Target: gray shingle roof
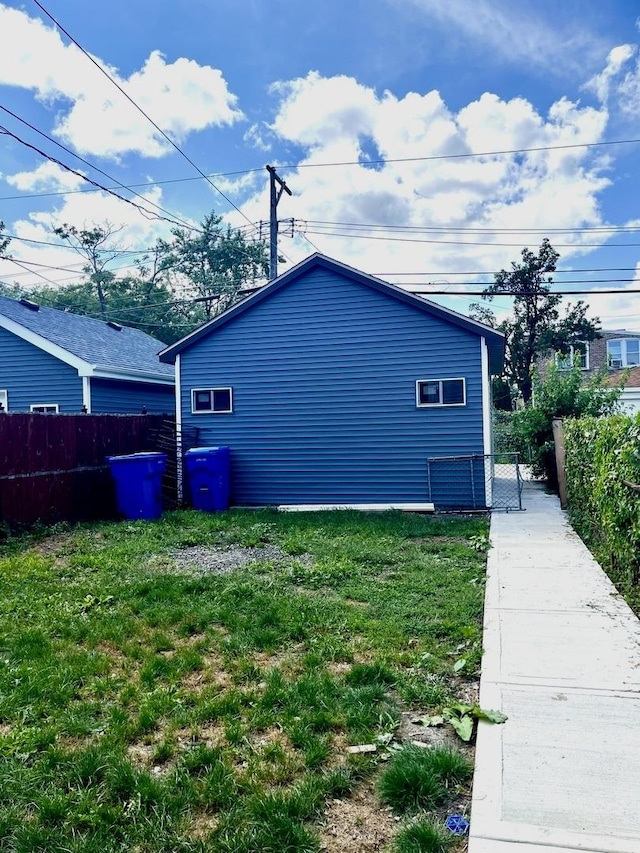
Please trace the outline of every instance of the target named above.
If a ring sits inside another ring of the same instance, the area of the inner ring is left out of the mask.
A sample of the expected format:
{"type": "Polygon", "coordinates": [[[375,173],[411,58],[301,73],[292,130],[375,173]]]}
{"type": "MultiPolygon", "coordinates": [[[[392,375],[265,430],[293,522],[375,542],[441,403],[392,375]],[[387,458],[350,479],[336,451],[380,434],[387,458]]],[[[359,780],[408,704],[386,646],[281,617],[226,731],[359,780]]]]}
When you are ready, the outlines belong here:
{"type": "Polygon", "coordinates": [[[35,311],[15,300],[0,295],[0,314],[92,365],[97,365],[114,370],[135,370],[154,373],[160,378],[173,378],[174,372],[172,366],[159,362],[158,353],[165,346],[162,342],[139,330],[123,326],[120,330],[114,329],[102,321],[43,306],[35,311]]]}

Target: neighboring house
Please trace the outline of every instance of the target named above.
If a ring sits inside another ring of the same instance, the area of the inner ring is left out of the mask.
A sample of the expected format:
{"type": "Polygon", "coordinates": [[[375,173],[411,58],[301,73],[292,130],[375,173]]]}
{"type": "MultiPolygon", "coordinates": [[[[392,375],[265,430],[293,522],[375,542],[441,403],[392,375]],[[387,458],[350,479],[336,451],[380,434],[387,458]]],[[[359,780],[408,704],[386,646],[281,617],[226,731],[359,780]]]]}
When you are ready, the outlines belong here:
{"type": "Polygon", "coordinates": [[[150,413],[175,412],[174,374],[171,368],[160,362],[157,352],[166,345],[142,331],[38,305],[27,300],[15,300],[0,295],[0,406],[7,412],[98,413],[139,413],[145,409],[150,413]]]}
{"type": "MultiPolygon", "coordinates": [[[[232,501],[239,505],[391,503],[419,503],[429,501],[427,459],[433,457],[491,453],[490,374],[502,370],[504,336],[484,325],[317,253],[159,354],[162,361],[175,362],[179,429],[198,427],[199,445],[229,445],[232,459],[232,501]]],[[[480,470],[481,487],[484,491],[484,472],[480,470]]]]}
{"type": "Polygon", "coordinates": [[[607,384],[614,386],[620,382],[625,371],[629,371],[626,383],[621,395],[621,403],[626,412],[632,413],[640,411],[640,333],[623,330],[602,330],[600,338],[590,342],[584,342],[572,348],[571,353],[566,356],[556,355],[556,364],[559,369],[570,369],[577,357],[587,379],[604,369],[607,371],[607,384]]]}

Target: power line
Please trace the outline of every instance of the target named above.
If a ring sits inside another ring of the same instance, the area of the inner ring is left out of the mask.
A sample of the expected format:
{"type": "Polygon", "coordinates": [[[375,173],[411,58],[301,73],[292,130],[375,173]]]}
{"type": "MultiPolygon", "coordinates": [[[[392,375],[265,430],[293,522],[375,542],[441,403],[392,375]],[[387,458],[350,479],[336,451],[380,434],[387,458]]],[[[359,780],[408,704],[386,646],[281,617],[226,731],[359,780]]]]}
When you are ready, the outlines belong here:
{"type": "Polygon", "coordinates": [[[549,151],[622,145],[640,143],[640,138],[633,138],[629,139],[544,146],[525,148],[462,153],[399,158],[381,158],[364,161],[360,160],[297,164],[293,166],[279,165],[279,169],[284,170],[288,168],[314,168],[329,167],[382,165],[392,163],[437,161],[453,159],[460,159],[490,156],[513,155],[549,151]]]}
{"type": "MultiPolygon", "coordinates": [[[[478,242],[458,240],[435,240],[412,238],[392,237],[376,235],[345,233],[334,233],[325,230],[305,229],[302,233],[339,238],[374,240],[418,244],[453,245],[475,246],[487,249],[502,247],[519,248],[523,247],[523,243],[483,242],[478,242]]],[[[568,244],[555,243],[555,247],[566,248],[602,248],[625,247],[638,247],[640,243],[575,243],[566,243],[568,244]]]]}
{"type": "MultiPolygon", "coordinates": [[[[107,172],[92,163],[55,139],[6,107],[0,105],[0,109],[30,129],[89,167],[117,185],[121,188],[130,192],[145,202],[168,216],[167,221],[173,225],[194,230],[192,226],[177,217],[171,212],[145,196],[130,189],[107,172]]],[[[151,211],[95,181],[41,150],[3,127],[3,132],[17,141],[69,172],[88,182],[98,189],[136,207],[144,216],[148,214],[156,219],[165,219],[165,216],[159,216],[151,211]]]]}
{"type": "Polygon", "coordinates": [[[330,227],[360,230],[374,230],[394,231],[410,233],[490,233],[536,234],[535,235],[551,233],[567,234],[587,232],[592,233],[604,232],[608,233],[629,232],[633,233],[640,231],[640,225],[634,226],[577,226],[570,228],[509,228],[462,226],[400,225],[362,222],[358,223],[323,220],[305,220],[299,220],[305,228],[310,225],[318,227],[330,227]]]}
{"type": "Polygon", "coordinates": [[[238,212],[249,222],[251,222],[246,215],[196,164],[167,134],[105,69],[102,65],[95,60],[82,46],[38,0],[33,0],[41,10],[91,62],[152,125],[156,130],[199,174],[205,180],[238,212]]]}
{"type": "MultiPolygon", "coordinates": [[[[0,133],[6,135],[67,171],[77,176],[102,191],[134,207],[148,219],[163,220],[179,227],[185,227],[191,230],[198,230],[184,222],[174,219],[171,214],[167,216],[159,215],[137,203],[118,194],[61,161],[38,148],[7,129],[6,127],[0,126],[0,133]]],[[[27,126],[71,154],[91,168],[103,174],[111,181],[116,181],[111,176],[56,141],[43,132],[0,105],[0,109],[8,113],[27,126]]],[[[164,213],[170,213],[154,202],[134,192],[134,194],[164,213]]],[[[126,186],[120,185],[126,190],[126,186]]]]}

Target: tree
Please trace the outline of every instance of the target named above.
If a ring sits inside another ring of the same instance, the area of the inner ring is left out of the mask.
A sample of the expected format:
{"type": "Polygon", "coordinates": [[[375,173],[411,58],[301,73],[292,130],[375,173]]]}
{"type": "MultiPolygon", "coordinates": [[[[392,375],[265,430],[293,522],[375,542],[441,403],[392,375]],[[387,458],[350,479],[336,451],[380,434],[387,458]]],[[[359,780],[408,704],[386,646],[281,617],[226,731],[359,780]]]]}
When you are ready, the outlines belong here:
{"type": "Polygon", "coordinates": [[[550,274],[555,271],[559,255],[545,237],[536,255],[527,248],[522,250],[522,260],[520,264],[513,262],[511,271],[502,270],[494,276],[494,283],[483,291],[483,298],[491,300],[496,293],[508,293],[514,297],[513,316],[499,323],[492,312],[482,305],[471,306],[474,317],[493,326],[506,335],[503,378],[517,389],[526,404],[530,403],[532,392],[532,369],[539,358],[555,352],[569,354],[572,348],[581,342],[594,340],[599,334],[598,317],[593,322],[586,317],[587,305],[581,301],[566,307],[562,316],[559,309],[562,296],[549,290],[553,280],[550,274]]]}
{"type": "Polygon", "coordinates": [[[4,222],[0,220],[0,255],[6,255],[6,250],[11,242],[11,238],[3,234],[4,230],[4,222]]]}
{"type": "Polygon", "coordinates": [[[555,474],[555,461],[553,457],[553,436],[552,423],[554,418],[578,418],[588,416],[598,417],[613,414],[619,407],[619,399],[627,376],[623,375],[620,383],[615,387],[606,386],[606,369],[592,377],[587,386],[583,385],[583,377],[580,367],[576,364],[571,371],[559,370],[553,363],[543,379],[534,368],[532,376],[534,393],[532,405],[508,415],[517,448],[525,459],[530,455],[534,475],[544,475],[553,485],[555,474]]]}
{"type": "Polygon", "coordinates": [[[115,279],[115,274],[107,269],[108,264],[121,253],[121,249],[109,245],[113,236],[122,230],[122,226],[117,228],[108,222],[101,225],[95,225],[91,228],[80,229],[66,223],[54,229],[56,235],[67,242],[86,261],[83,271],[89,276],[89,281],[95,289],[98,299],[100,314],[102,318],[106,318],[107,310],[107,290],[115,279]]]}
{"type": "Polygon", "coordinates": [[[221,217],[211,213],[202,222],[199,231],[193,232],[180,228],[172,230],[173,239],[169,241],[159,241],[158,245],[162,259],[160,268],[169,275],[174,292],[202,299],[200,313],[201,319],[206,320],[229,307],[237,300],[241,285],[253,284],[266,277],[268,270],[268,252],[265,242],[250,242],[240,231],[229,228],[225,230],[220,227],[221,217]]]}

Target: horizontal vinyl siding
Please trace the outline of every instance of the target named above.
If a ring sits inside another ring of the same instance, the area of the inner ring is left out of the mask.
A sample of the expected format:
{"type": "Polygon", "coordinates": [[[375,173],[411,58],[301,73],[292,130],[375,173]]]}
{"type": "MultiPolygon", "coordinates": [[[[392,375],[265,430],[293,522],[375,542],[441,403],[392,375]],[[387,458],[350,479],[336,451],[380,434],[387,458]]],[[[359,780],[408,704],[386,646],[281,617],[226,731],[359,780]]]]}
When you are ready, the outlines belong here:
{"type": "Polygon", "coordinates": [[[60,413],[80,413],[82,405],[82,380],[78,375],[77,370],[4,329],[0,327],[0,389],[8,390],[9,410],[14,412],[29,411],[31,404],[58,403],[60,413]]]}
{"type": "Polygon", "coordinates": [[[426,459],[430,456],[483,452],[482,425],[480,338],[357,283],[316,269],[182,352],[182,385],[183,427],[198,427],[200,445],[228,444],[232,450],[232,501],[244,505],[301,502],[427,501],[426,459]],[[466,407],[416,408],[415,380],[466,377],[466,407]],[[195,415],[191,414],[191,388],[233,387],[233,414],[195,415]]]}
{"type": "Polygon", "coordinates": [[[158,385],[150,383],[140,383],[125,381],[91,378],[91,407],[92,413],[108,414],[112,413],[139,414],[145,405],[148,413],[175,413],[175,392],[173,386],[158,385]]]}

